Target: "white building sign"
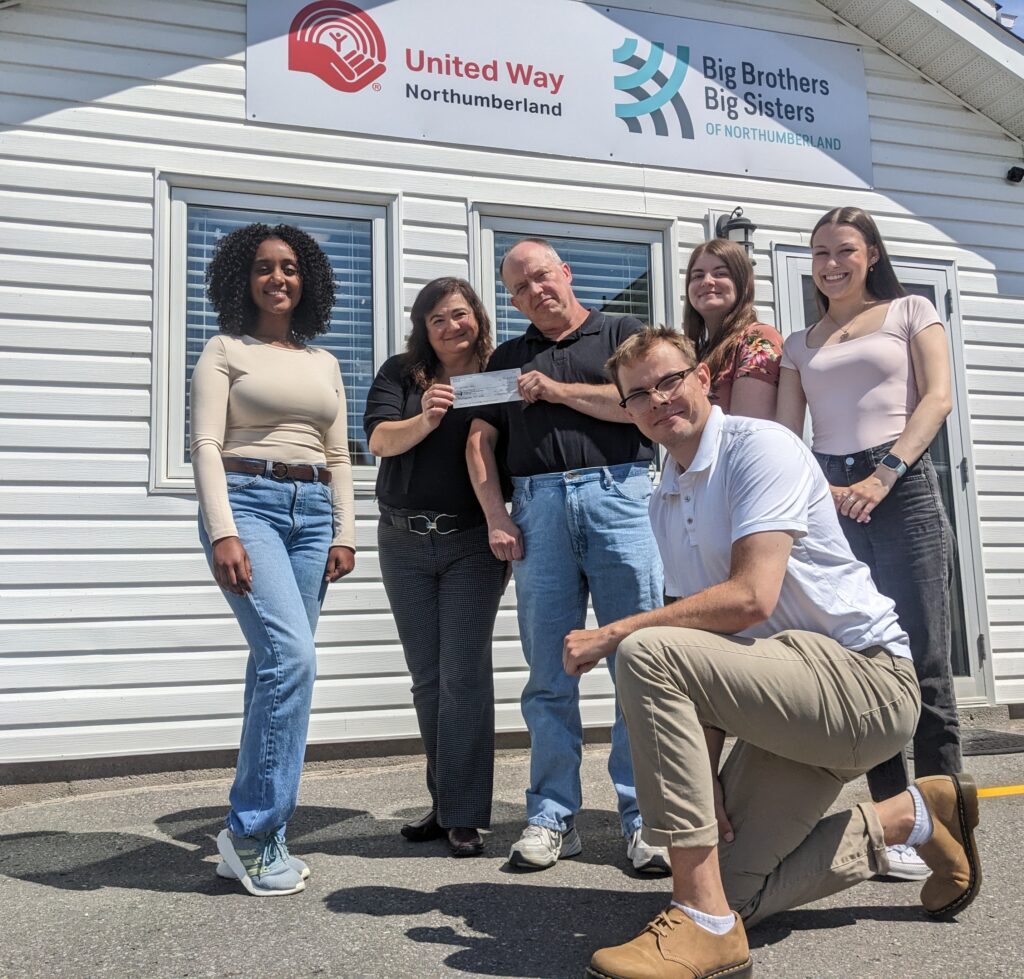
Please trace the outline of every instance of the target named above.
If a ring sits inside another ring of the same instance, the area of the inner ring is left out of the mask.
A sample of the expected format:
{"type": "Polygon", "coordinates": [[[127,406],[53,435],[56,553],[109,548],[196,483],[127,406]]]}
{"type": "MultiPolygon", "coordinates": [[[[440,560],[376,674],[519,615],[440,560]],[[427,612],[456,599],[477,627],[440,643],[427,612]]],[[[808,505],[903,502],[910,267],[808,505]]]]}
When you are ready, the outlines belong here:
{"type": "Polygon", "coordinates": [[[361,0],[248,0],[247,118],[264,122],[536,153],[856,187],[871,186],[872,168],[864,66],[860,48],[846,44],[561,0],[361,0]]]}

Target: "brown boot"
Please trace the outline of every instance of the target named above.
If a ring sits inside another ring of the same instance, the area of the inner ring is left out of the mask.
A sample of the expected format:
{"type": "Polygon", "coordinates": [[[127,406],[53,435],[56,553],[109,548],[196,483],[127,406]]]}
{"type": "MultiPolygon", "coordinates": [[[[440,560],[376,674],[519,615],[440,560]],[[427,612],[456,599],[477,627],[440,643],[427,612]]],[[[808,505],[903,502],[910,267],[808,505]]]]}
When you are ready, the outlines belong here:
{"type": "Polygon", "coordinates": [[[633,940],[622,945],[601,949],[594,953],[586,975],[599,979],[718,979],[739,979],[752,976],[752,967],[744,926],[738,916],[731,930],[723,936],[714,935],[698,925],[679,908],[671,906],[662,912],[633,940]]]}
{"type": "Polygon", "coordinates": [[[933,872],[921,890],[921,901],[928,914],[937,919],[949,919],[971,903],[980,889],[982,873],[973,833],[979,822],[977,789],[972,776],[962,773],[957,775],[924,777],[915,781],[929,811],[933,824],[933,837],[927,842],[917,847],[918,853],[933,872]]]}

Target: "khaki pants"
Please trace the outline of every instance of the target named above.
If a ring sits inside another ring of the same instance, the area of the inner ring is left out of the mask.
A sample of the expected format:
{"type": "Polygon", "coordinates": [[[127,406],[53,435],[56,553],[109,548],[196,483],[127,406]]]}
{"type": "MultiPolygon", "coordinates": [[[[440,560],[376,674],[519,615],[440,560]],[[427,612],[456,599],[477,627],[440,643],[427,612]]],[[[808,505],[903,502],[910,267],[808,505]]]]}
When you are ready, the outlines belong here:
{"type": "Polygon", "coordinates": [[[893,657],[881,646],[855,653],[820,634],[788,630],[769,639],[750,639],[685,628],[640,629],[619,646],[617,668],[619,699],[628,726],[644,837],[650,844],[675,847],[713,846],[719,844],[710,765],[702,726],[716,727],[739,739],[720,772],[726,809],[735,832],[734,842],[720,845],[719,857],[727,899],[749,926],[769,915],[837,892],[888,868],[882,829],[871,804],[823,818],[844,784],[900,751],[913,735],[920,710],[920,692],[911,661],[893,657]]]}

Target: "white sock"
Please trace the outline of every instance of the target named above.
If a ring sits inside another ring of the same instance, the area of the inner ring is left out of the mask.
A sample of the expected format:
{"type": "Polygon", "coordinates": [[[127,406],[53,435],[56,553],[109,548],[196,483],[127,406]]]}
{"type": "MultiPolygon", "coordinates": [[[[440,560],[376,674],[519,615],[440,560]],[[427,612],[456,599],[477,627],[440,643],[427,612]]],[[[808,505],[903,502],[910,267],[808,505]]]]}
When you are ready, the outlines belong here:
{"type": "Polygon", "coordinates": [[[914,825],[907,840],[907,845],[917,847],[927,842],[932,838],[933,832],[932,820],[921,794],[916,786],[911,785],[907,788],[913,798],[915,815],[914,825]]]}
{"type": "Polygon", "coordinates": [[[710,933],[717,935],[724,935],[731,930],[735,922],[735,915],[719,916],[711,915],[679,903],[673,900],[670,905],[681,910],[698,925],[710,933]]]}

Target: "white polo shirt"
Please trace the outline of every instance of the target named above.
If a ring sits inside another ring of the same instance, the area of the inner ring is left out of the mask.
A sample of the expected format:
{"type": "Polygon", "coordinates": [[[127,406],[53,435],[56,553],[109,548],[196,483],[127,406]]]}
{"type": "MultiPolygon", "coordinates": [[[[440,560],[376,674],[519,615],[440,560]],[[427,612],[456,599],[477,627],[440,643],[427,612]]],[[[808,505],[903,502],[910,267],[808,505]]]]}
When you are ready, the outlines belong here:
{"type": "Polygon", "coordinates": [[[826,634],[848,649],[861,650],[876,645],[886,646],[893,655],[910,658],[909,642],[895,615],[893,602],[876,591],[867,566],[855,559],[841,529],[826,479],[808,448],[789,430],[773,422],[729,415],[713,406],[692,465],[685,471],[669,456],[660,483],[650,502],[650,517],[664,565],[666,594],[686,597],[729,578],[732,543],[758,531],[786,531],[794,540],[777,607],[769,619],[739,633],[751,637],[767,637],[791,628],[826,634]]]}

